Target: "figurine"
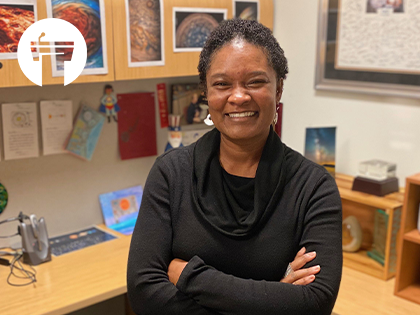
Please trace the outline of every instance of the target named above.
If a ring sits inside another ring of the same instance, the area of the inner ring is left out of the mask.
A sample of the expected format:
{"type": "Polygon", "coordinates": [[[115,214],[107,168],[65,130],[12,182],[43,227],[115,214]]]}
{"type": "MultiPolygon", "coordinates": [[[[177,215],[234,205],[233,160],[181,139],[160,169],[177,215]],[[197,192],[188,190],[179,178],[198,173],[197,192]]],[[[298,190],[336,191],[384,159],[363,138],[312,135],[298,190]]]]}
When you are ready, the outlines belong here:
{"type": "Polygon", "coordinates": [[[105,86],[104,90],[104,94],[102,98],[101,99],[100,111],[106,113],[106,114],[108,118],[108,123],[112,122],[111,121],[111,115],[116,122],[117,122],[117,113],[120,109],[120,108],[117,103],[117,100],[114,93],[113,92],[113,87],[109,84],[105,86]]]}
{"type": "Polygon", "coordinates": [[[343,250],[347,252],[355,252],[359,250],[361,246],[362,242],[362,229],[359,222],[355,216],[348,216],[343,220],[342,227],[343,230],[342,233],[343,236],[342,241],[343,250]]]}

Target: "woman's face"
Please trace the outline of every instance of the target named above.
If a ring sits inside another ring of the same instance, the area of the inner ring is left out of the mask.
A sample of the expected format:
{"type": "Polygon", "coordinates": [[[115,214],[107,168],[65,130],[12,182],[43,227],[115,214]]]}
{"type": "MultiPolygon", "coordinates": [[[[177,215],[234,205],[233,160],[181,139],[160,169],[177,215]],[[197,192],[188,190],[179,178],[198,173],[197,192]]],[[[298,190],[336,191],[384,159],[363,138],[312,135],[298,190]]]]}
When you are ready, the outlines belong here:
{"type": "Polygon", "coordinates": [[[275,72],[269,64],[266,55],[261,48],[242,40],[235,39],[219,50],[213,57],[206,76],[207,84],[207,96],[210,116],[216,128],[226,137],[231,140],[238,140],[258,138],[265,138],[268,134],[270,125],[273,121],[277,103],[281,100],[282,80],[277,82],[275,72]]]}

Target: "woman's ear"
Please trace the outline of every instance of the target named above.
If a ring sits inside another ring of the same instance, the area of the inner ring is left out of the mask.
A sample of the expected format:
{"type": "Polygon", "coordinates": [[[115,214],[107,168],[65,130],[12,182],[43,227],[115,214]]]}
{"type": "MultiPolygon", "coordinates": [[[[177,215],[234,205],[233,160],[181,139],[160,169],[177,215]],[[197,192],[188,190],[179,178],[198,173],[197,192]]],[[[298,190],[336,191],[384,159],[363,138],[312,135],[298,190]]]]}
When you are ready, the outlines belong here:
{"type": "Polygon", "coordinates": [[[283,78],[280,78],[277,83],[276,98],[276,103],[278,104],[280,102],[283,90],[283,78]]]}

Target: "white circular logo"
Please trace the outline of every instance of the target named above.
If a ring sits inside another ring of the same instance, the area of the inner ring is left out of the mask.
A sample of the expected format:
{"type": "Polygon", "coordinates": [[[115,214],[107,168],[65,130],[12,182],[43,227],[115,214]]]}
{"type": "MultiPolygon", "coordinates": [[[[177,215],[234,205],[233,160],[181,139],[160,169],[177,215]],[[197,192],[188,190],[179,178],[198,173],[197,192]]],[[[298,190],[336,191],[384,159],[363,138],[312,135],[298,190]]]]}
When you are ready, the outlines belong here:
{"type": "Polygon", "coordinates": [[[64,86],[68,85],[76,79],[84,69],[87,58],[87,47],[83,36],[75,26],[65,20],[53,18],[48,18],[36,22],[26,29],[19,42],[17,54],[20,67],[27,78],[37,85],[42,86],[42,57],[45,55],[51,55],[64,61],[64,86]],[[36,48],[39,53],[39,60],[34,60],[37,56],[34,51],[36,48]]]}

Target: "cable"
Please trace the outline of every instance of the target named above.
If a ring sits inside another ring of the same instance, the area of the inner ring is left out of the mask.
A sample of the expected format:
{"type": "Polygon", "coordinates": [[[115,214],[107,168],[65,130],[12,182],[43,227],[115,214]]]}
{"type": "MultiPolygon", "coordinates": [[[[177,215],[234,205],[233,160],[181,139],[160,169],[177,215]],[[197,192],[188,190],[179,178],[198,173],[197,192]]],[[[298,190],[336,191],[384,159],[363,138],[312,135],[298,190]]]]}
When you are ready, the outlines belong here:
{"type": "Polygon", "coordinates": [[[16,286],[24,286],[29,285],[36,282],[36,271],[33,267],[29,265],[29,266],[31,270],[28,270],[23,267],[20,261],[23,256],[23,254],[24,253],[20,252],[13,255],[14,257],[10,263],[10,272],[7,278],[7,282],[9,285],[16,286]],[[27,279],[31,281],[24,283],[14,283],[10,280],[12,276],[19,279],[27,279]],[[16,274],[15,270],[17,270],[21,272],[21,273],[25,275],[23,276],[16,274]]]}

